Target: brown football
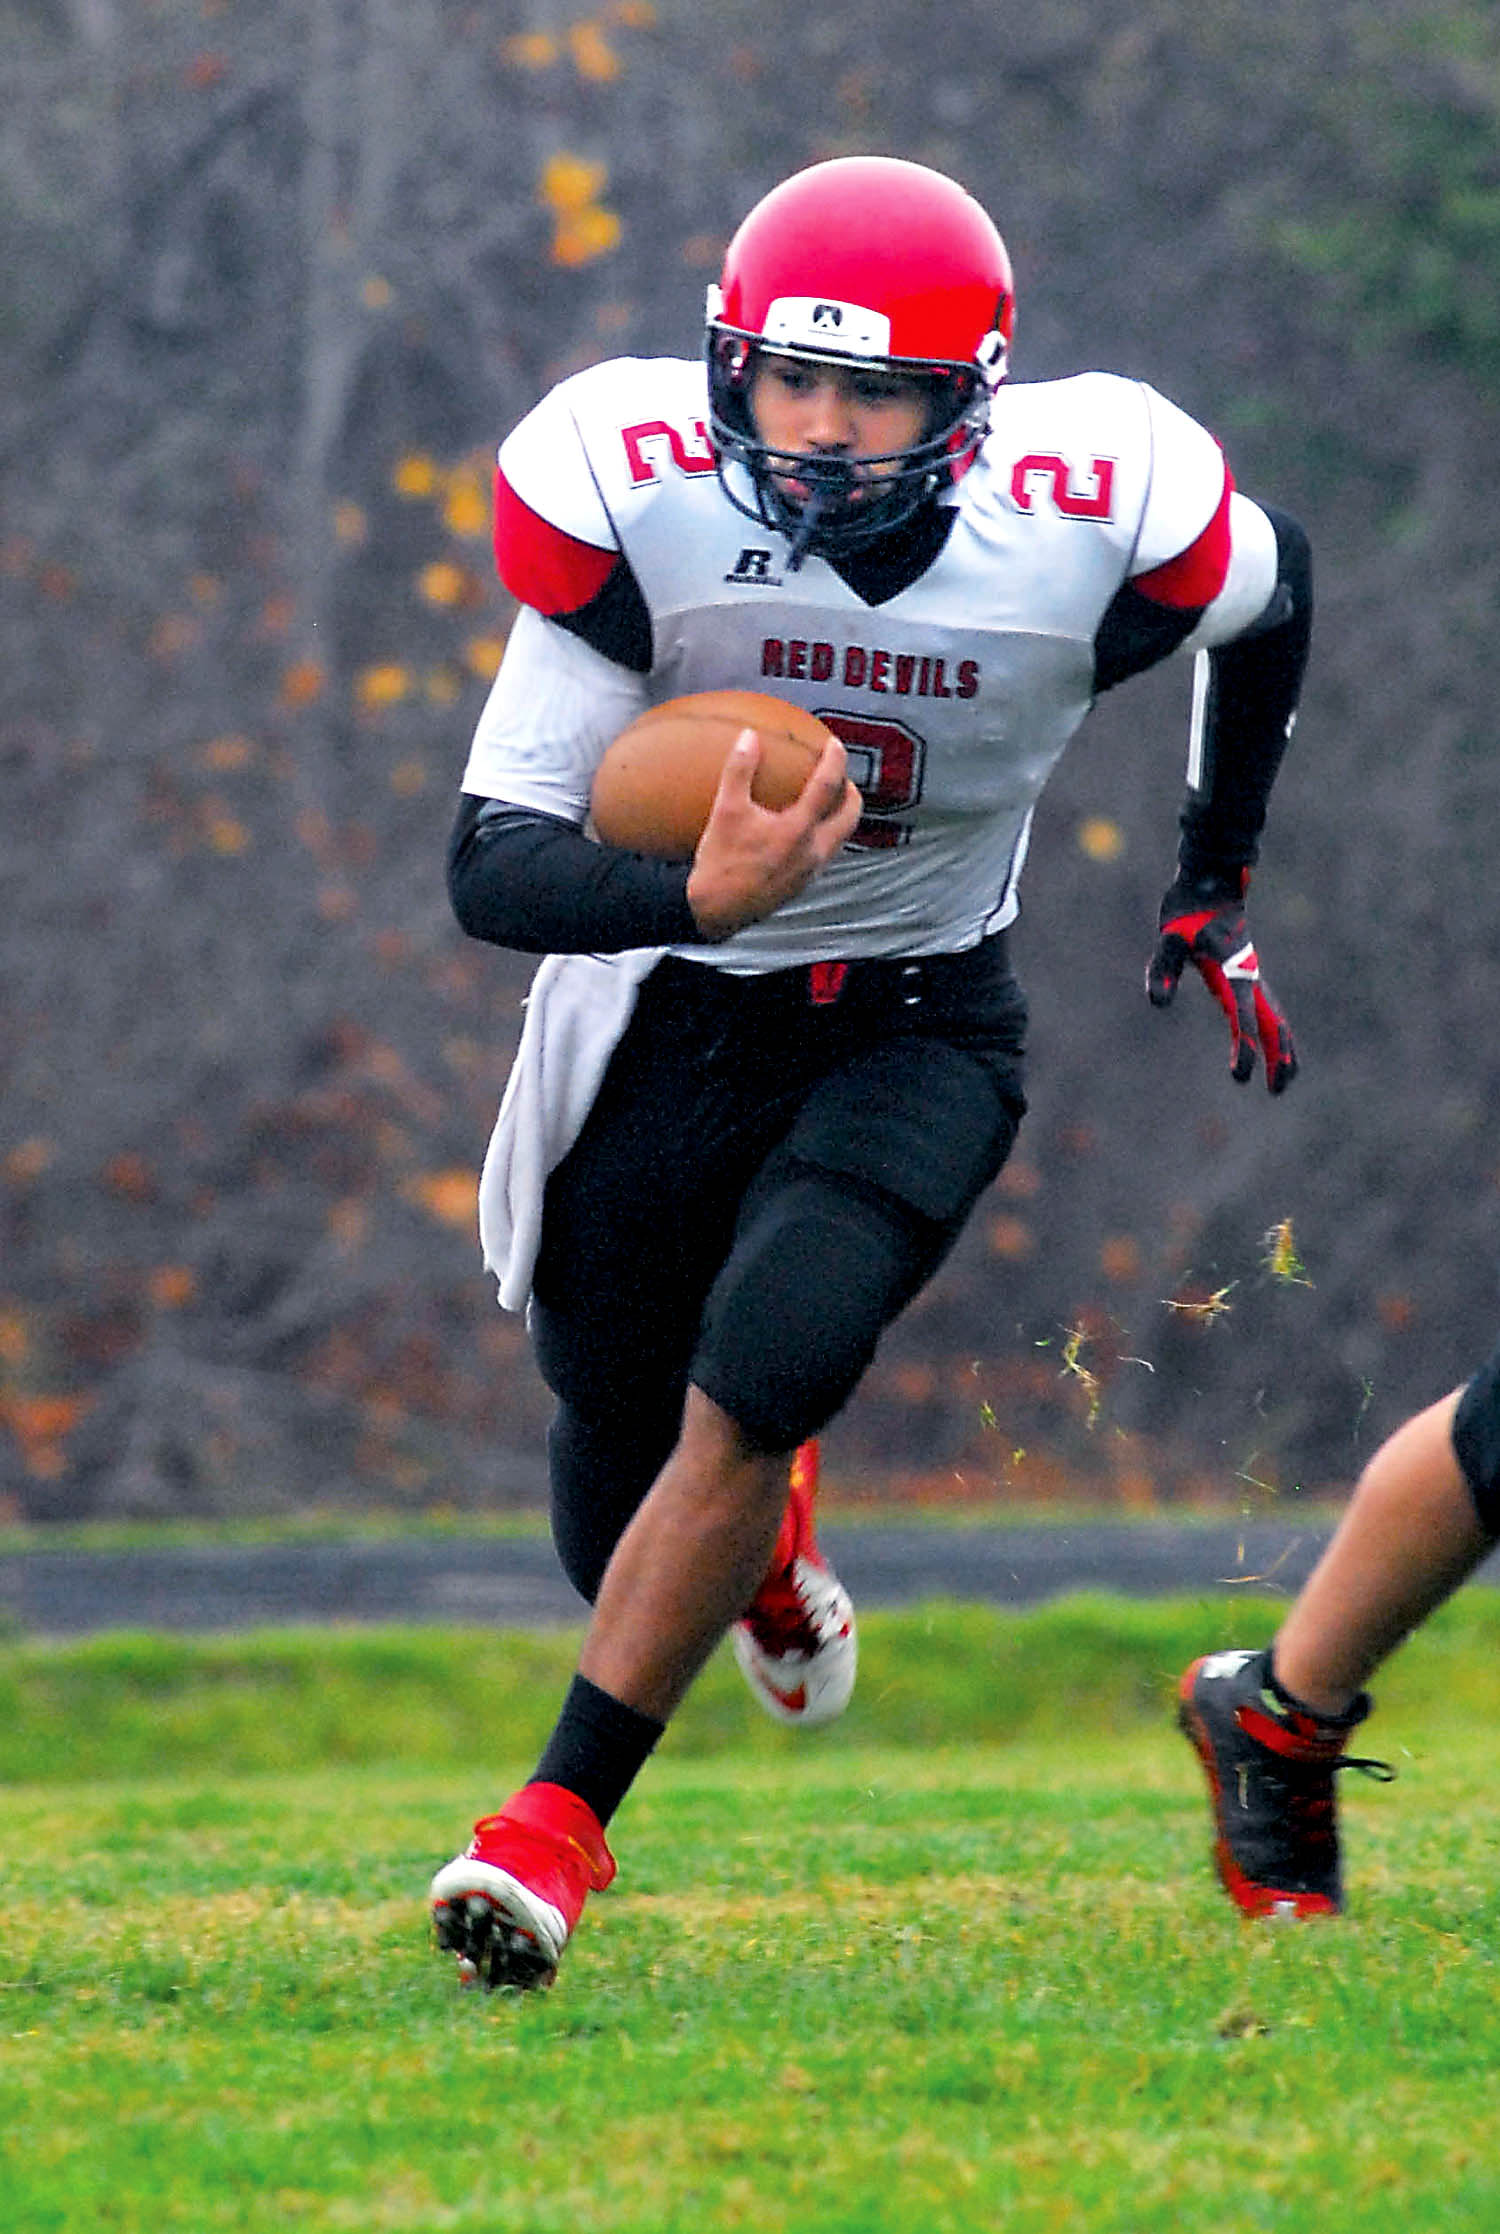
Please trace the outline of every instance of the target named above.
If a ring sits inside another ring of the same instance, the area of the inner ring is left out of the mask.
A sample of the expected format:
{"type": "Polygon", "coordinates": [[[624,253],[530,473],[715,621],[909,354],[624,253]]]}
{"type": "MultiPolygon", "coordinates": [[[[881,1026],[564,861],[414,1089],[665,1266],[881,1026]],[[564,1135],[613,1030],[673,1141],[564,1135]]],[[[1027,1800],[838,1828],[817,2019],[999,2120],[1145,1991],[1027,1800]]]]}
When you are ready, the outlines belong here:
{"type": "Polygon", "coordinates": [[[830,733],[814,715],[773,695],[746,690],[725,689],[677,696],[641,713],[608,747],[596,773],[590,795],[593,826],[604,841],[666,858],[692,858],[709,813],[729,748],[744,728],[756,729],[763,751],[752,785],[752,797],[765,808],[781,809],[795,800],[830,733]]]}

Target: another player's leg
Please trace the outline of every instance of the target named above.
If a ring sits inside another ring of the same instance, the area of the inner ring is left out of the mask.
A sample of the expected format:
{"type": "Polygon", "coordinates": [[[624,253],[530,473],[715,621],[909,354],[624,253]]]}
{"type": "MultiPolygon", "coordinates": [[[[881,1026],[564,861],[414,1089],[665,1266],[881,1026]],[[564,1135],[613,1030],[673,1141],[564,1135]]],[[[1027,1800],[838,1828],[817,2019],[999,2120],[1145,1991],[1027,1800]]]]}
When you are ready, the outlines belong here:
{"type": "Polygon", "coordinates": [[[1179,1684],[1179,1720],[1207,1775],[1214,1823],[1216,1867],[1227,1892],[1245,1914],[1305,1916],[1337,1914],[1343,1901],[1335,1780],[1345,1766],[1388,1778],[1386,1765],[1345,1755],[1346,1738],[1370,1710],[1363,1684],[1394,1648],[1469,1575],[1493,1544],[1494,1486],[1500,1471],[1500,1375],[1493,1362],[1485,1376],[1408,1421],[1375,1453],[1333,1538],[1268,1651],[1217,1652],[1192,1663],[1179,1684]]]}
{"type": "Polygon", "coordinates": [[[1269,1651],[1226,1651],[1200,1658],[1186,1670],[1179,1687],[1179,1724],[1195,1748],[1207,1777],[1215,1827],[1214,1861],[1224,1890],[1246,1915],[1304,1917],[1339,1913],[1343,1900],[1334,1783],[1336,1771],[1353,1766],[1386,1778],[1392,1773],[1383,1764],[1345,1754],[1347,1735],[1370,1711],[1368,1696],[1362,1694],[1339,1721],[1313,1717],[1274,1690],[1269,1651]]]}
{"type": "Polygon", "coordinates": [[[770,1567],[747,1611],[732,1629],[733,1654],[753,1696],[770,1716],[792,1726],[809,1727],[829,1722],[843,1712],[853,1692],[857,1667],[856,1623],[851,1599],[818,1547],[813,1508],[819,1476],[819,1445],[814,1438],[799,1447],[791,1464],[788,1504],[770,1567]]]}

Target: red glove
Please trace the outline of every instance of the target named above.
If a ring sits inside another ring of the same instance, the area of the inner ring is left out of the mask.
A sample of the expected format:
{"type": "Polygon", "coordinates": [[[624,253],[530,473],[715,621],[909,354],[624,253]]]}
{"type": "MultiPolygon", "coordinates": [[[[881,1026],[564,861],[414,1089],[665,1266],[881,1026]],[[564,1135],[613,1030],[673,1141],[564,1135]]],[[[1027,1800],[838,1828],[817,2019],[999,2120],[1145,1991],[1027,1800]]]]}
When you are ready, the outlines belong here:
{"type": "Polygon", "coordinates": [[[1246,923],[1243,903],[1250,872],[1243,870],[1237,879],[1177,880],[1161,902],[1158,941],[1147,968],[1146,987],[1153,1006],[1165,1007],[1172,1001],[1185,966],[1191,961],[1228,1019],[1232,1040],[1231,1075],[1238,1083],[1247,1081],[1255,1068],[1258,1051],[1263,1058],[1269,1092],[1280,1095],[1296,1076],[1297,1061],[1290,1027],[1261,976],[1257,954],[1246,923]]]}

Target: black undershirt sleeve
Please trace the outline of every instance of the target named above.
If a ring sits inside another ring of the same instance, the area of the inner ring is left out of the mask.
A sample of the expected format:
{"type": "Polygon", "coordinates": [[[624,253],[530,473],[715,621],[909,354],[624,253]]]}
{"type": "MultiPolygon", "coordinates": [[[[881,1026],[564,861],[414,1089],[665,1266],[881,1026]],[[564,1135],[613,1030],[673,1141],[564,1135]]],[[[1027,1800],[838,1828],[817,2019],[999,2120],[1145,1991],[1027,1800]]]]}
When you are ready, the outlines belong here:
{"type": "Polygon", "coordinates": [[[1203,713],[1202,764],[1197,785],[1189,790],[1180,817],[1179,872],[1182,879],[1235,881],[1239,871],[1256,862],[1271,791],[1291,734],[1308,655],[1313,607],[1311,552],[1305,530],[1288,515],[1264,507],[1276,533],[1278,552],[1277,585],[1262,616],[1244,634],[1208,654],[1209,684],[1203,713]]]}
{"type": "MultiPolygon", "coordinates": [[[[1278,550],[1277,582],[1263,614],[1237,638],[1208,653],[1208,689],[1202,713],[1201,768],[1180,815],[1179,873],[1183,880],[1240,883],[1240,872],[1255,862],[1271,792],[1289,738],[1307,659],[1313,605],[1310,549],[1305,532],[1291,516],[1262,506],[1273,526],[1278,550]]],[[[1095,640],[1095,694],[1147,669],[1178,648],[1201,619],[1203,608],[1164,608],[1127,582],[1108,607],[1095,640]]]]}
{"type": "Polygon", "coordinates": [[[599,653],[638,674],[649,674],[653,661],[653,632],[649,611],[632,568],[622,553],[602,587],[587,604],[570,612],[555,612],[549,615],[555,624],[580,638],[599,653]]]}
{"type": "Polygon", "coordinates": [[[1095,638],[1093,691],[1096,697],[1126,679],[1143,672],[1177,650],[1201,618],[1204,607],[1166,607],[1126,581],[1106,609],[1095,638]]]}
{"type": "Polygon", "coordinates": [[[465,793],[449,843],[448,889],[455,916],[464,930],[479,939],[525,953],[617,952],[636,947],[699,942],[702,937],[686,898],[688,863],[666,861],[595,842],[568,821],[465,793]]]}
{"type": "MultiPolygon", "coordinates": [[[[636,947],[695,942],[702,937],[686,899],[687,866],[597,843],[569,821],[500,801],[464,794],[460,803],[448,850],[448,890],[455,915],[466,932],[481,940],[526,953],[617,952],[636,947]]],[[[653,658],[650,617],[634,573],[622,555],[596,596],[581,608],[549,617],[603,655],[635,673],[649,673],[653,658]]]]}

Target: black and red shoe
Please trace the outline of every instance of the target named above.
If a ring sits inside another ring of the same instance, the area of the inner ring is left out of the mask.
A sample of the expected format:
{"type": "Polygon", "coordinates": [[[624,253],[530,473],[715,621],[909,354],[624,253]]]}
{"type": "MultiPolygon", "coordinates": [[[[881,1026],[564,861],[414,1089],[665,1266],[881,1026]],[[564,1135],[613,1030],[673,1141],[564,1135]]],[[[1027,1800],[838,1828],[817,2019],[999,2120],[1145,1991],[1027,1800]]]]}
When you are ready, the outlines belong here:
{"type": "Polygon", "coordinates": [[[1180,1680],[1178,1720],[1206,1772],[1215,1827],[1215,1862],[1220,1880],[1233,1902],[1248,1916],[1296,1918],[1337,1915],[1343,1904],[1334,1776],[1351,1767],[1386,1782],[1395,1775],[1387,1763],[1345,1754],[1347,1737],[1370,1713],[1370,1698],[1362,1693],[1342,1718],[1326,1720],[1286,1704],[1270,1690],[1270,1652],[1234,1649],[1195,1660],[1180,1680]]]}

